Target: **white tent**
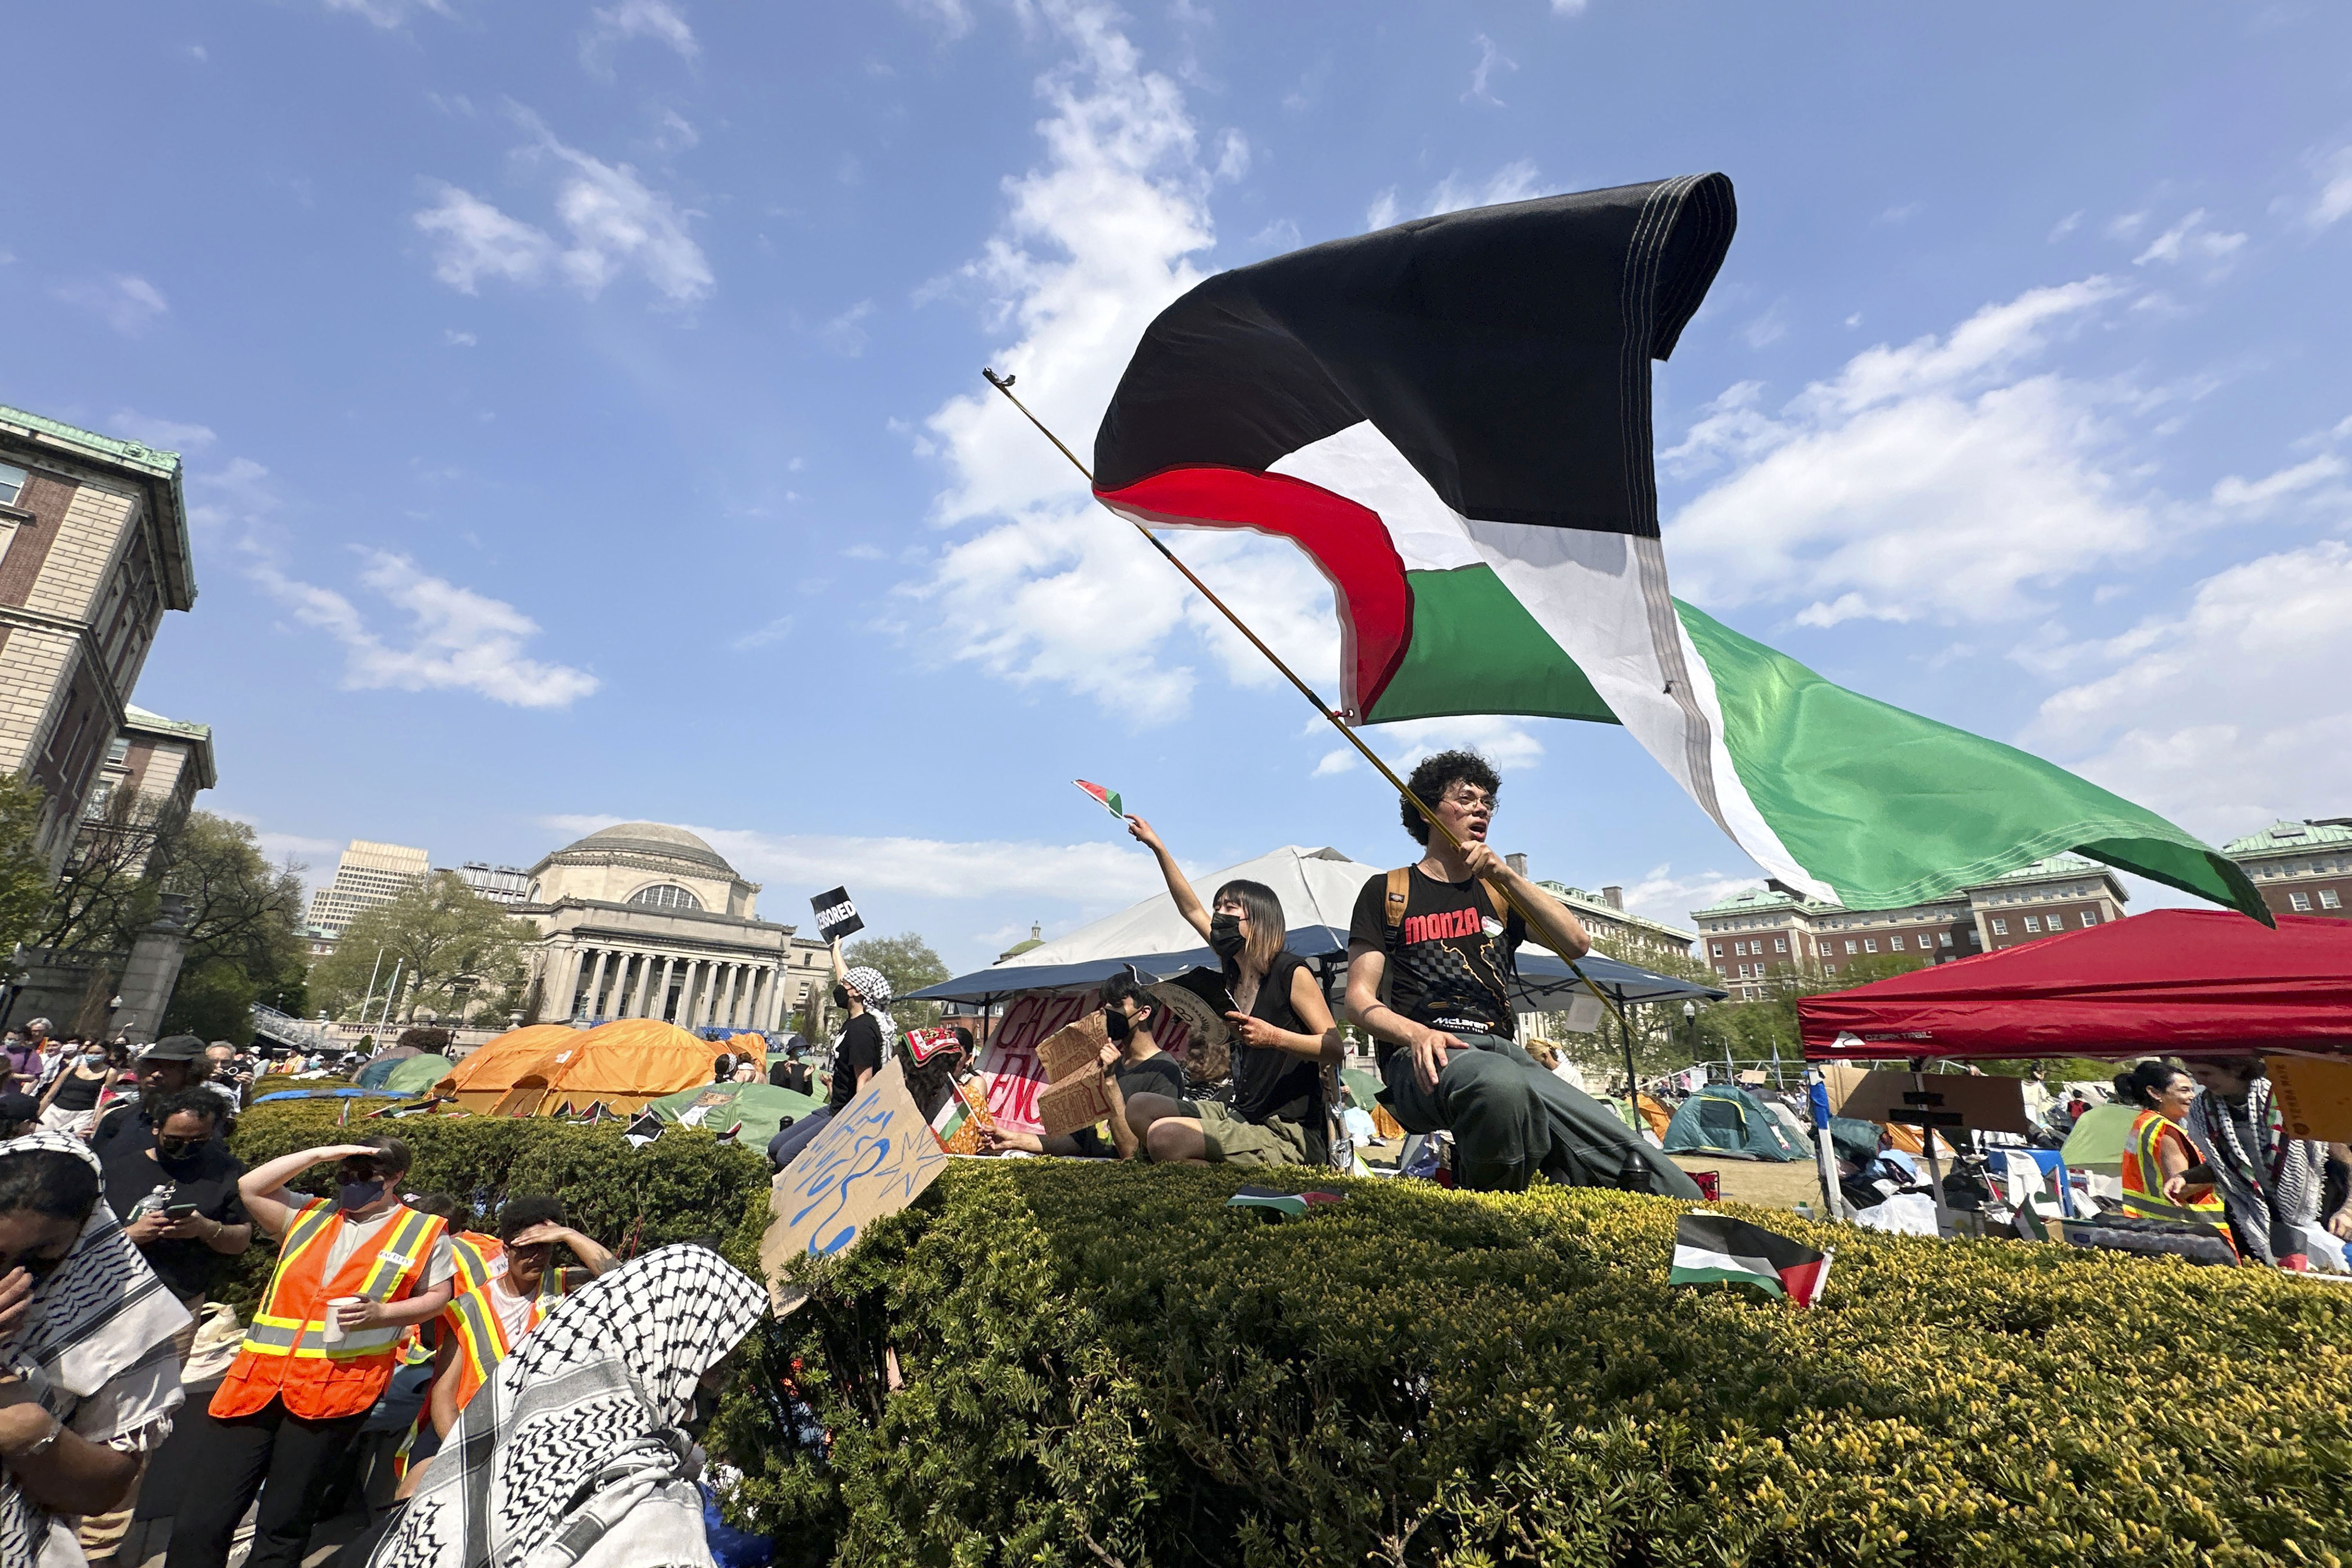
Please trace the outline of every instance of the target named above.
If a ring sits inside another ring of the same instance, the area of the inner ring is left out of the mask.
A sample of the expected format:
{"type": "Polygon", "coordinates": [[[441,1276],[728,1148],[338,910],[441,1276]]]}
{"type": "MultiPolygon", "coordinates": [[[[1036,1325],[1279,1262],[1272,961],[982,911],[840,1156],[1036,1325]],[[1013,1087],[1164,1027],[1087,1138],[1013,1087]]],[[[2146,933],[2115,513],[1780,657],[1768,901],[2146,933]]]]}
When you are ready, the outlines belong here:
{"type": "MultiPolygon", "coordinates": [[[[1205,907],[1218,888],[1232,880],[1257,880],[1275,890],[1289,930],[1322,926],[1346,931],[1356,899],[1367,880],[1383,870],[1354,861],[1332,847],[1313,848],[1287,846],[1193,882],[1194,889],[1205,907]]],[[[1155,953],[1174,953],[1201,947],[1202,938],[1178,913],[1172,898],[1163,890],[1121,911],[998,963],[992,971],[1074,964],[1155,953]]],[[[1019,989],[1019,977],[1008,975],[1007,990],[1019,989]]]]}

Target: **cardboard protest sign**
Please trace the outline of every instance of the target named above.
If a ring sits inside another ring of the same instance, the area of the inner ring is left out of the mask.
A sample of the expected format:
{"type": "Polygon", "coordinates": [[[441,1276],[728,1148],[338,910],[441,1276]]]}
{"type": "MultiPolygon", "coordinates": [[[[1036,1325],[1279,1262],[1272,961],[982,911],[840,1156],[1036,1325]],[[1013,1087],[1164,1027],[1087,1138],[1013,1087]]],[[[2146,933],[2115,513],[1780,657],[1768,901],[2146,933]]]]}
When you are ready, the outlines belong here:
{"type": "Polygon", "coordinates": [[[1079,1073],[1098,1068],[1101,1050],[1109,1043],[1103,1009],[1098,1008],[1044,1038],[1035,1049],[1048,1082],[1059,1083],[1079,1073]]]}
{"type": "Polygon", "coordinates": [[[773,1180],[771,1199],[772,1222],[761,1242],[761,1261],[775,1310],[781,1315],[799,1305],[806,1293],[781,1278],[785,1260],[799,1255],[831,1256],[845,1251],[872,1222],[905,1208],[946,1168],[948,1160],[905,1086],[903,1066],[893,1058],[773,1180]]]}
{"type": "Polygon", "coordinates": [[[814,897],[811,900],[820,938],[829,943],[840,938],[865,929],[864,922],[844,886],[814,897]]]}
{"type": "Polygon", "coordinates": [[[1108,1119],[1110,1109],[1107,1085],[1100,1072],[1085,1073],[1048,1085],[1037,1098],[1037,1115],[1045,1136],[1067,1135],[1108,1119]]]}
{"type": "Polygon", "coordinates": [[[2264,1058],[2283,1122],[2289,1138],[2330,1142],[2352,1141],[2352,1061],[2284,1056],[2264,1058]]]}

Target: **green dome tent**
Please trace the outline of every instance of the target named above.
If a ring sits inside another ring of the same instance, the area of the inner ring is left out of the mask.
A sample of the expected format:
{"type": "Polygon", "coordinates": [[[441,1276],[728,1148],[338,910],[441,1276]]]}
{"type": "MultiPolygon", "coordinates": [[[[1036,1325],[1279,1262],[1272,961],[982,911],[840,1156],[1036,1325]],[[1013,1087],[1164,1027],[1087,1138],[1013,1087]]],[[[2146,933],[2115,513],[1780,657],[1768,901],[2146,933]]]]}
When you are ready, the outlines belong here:
{"type": "Polygon", "coordinates": [[[1704,1154],[1787,1163],[1810,1157],[1764,1106],[1745,1089],[1732,1084],[1708,1084],[1693,1094],[1676,1111],[1663,1140],[1665,1152],[1704,1154]]]}
{"type": "Polygon", "coordinates": [[[2119,1176],[2125,1152],[2132,1146],[2131,1131],[2140,1108],[2120,1102],[2111,1102],[2093,1107],[2075,1121],[2063,1147],[2062,1157],[2067,1167],[2119,1176]]]}
{"type": "Polygon", "coordinates": [[[372,1086],[363,1084],[366,1069],[362,1069],[362,1086],[377,1088],[384,1091],[425,1094],[452,1071],[455,1064],[436,1054],[421,1053],[394,1062],[380,1082],[372,1086]]]}

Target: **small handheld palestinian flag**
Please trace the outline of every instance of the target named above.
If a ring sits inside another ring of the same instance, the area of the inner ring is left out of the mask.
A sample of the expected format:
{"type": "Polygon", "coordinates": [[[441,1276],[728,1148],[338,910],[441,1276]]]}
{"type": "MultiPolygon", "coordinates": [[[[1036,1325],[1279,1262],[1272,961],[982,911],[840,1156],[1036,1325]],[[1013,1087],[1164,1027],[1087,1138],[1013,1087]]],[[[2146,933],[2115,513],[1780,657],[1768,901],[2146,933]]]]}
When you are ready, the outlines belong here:
{"type": "Polygon", "coordinates": [[[629,1122],[624,1130],[624,1135],[633,1147],[642,1148],[660,1136],[665,1125],[662,1118],[649,1108],[629,1122]]]}
{"type": "Polygon", "coordinates": [[[1679,1216],[1668,1284],[1677,1286],[1735,1281],[1755,1285],[1802,1307],[1811,1307],[1820,1298],[1834,1254],[1811,1250],[1783,1236],[1720,1214],[1696,1209],[1679,1216]]]}
{"type": "Polygon", "coordinates": [[[950,1092],[931,1122],[931,1131],[943,1151],[950,1153],[978,1154],[980,1131],[994,1125],[984,1106],[975,1102],[962,1084],[950,1084],[950,1092]]]}
{"type": "Polygon", "coordinates": [[[1102,785],[1083,780],[1073,780],[1074,784],[1090,798],[1101,805],[1113,816],[1124,821],[1126,815],[1123,810],[1122,798],[1119,794],[1102,785]]]}
{"type": "Polygon", "coordinates": [[[1244,1186],[1228,1199],[1227,1206],[1260,1210],[1267,1219],[1305,1215],[1314,1209],[1345,1201],[1345,1194],[1314,1191],[1293,1194],[1254,1186],[1244,1186]]]}

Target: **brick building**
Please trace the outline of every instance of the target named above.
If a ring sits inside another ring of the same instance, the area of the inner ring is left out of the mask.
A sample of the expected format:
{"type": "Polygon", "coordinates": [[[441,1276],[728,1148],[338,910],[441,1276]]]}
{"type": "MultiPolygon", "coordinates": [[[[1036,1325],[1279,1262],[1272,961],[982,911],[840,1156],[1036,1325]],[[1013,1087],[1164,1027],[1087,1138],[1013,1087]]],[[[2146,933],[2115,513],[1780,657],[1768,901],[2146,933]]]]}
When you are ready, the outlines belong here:
{"type": "Polygon", "coordinates": [[[1860,911],[1768,889],[1749,889],[1691,915],[1699,929],[1699,954],[1738,999],[1757,999],[1775,975],[1804,970],[1832,977],[1860,958],[1878,955],[1943,963],[2120,919],[2126,895],[2109,868],[2072,854],[2059,854],[1938,900],[1900,909],[1860,911]]]}
{"type": "Polygon", "coordinates": [[[2352,818],[2280,821],[2262,832],[2228,842],[2221,851],[2238,863],[2253,880],[2273,913],[2352,918],[2352,818]]]}
{"type": "Polygon", "coordinates": [[[55,870],[62,865],[118,740],[139,744],[128,701],[166,610],[190,610],[195,598],[179,456],[84,430],[17,409],[0,405],[0,771],[21,772],[39,784],[47,799],[36,840],[55,870]]]}

